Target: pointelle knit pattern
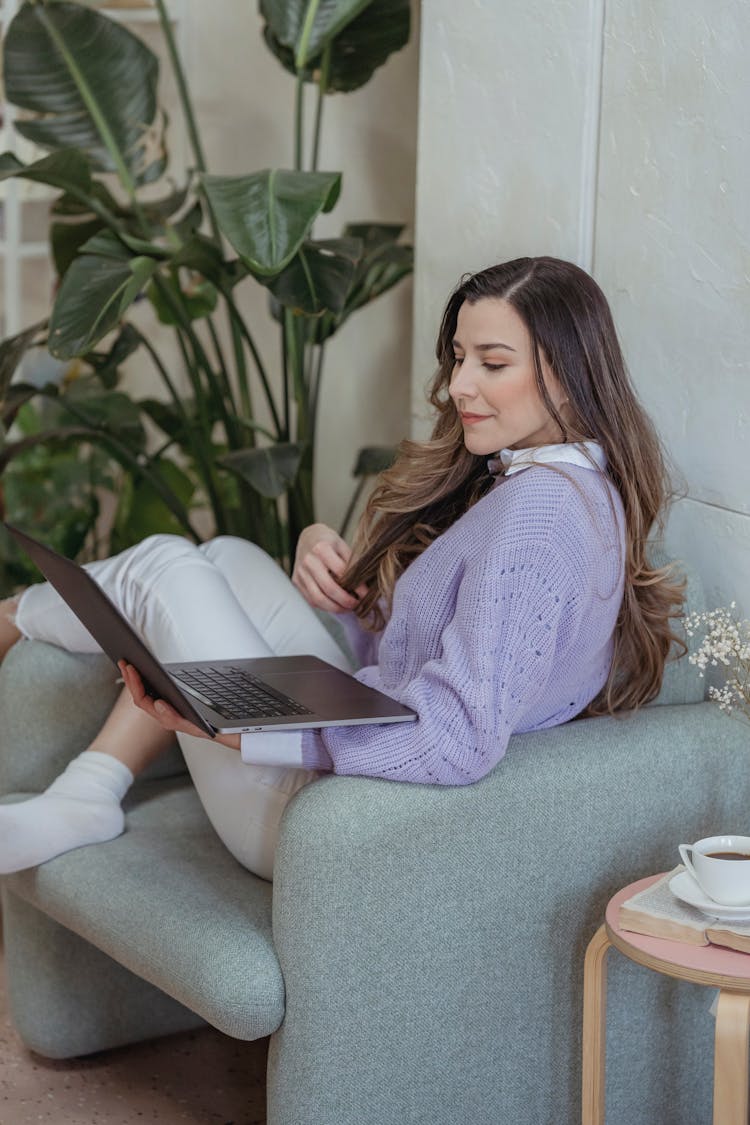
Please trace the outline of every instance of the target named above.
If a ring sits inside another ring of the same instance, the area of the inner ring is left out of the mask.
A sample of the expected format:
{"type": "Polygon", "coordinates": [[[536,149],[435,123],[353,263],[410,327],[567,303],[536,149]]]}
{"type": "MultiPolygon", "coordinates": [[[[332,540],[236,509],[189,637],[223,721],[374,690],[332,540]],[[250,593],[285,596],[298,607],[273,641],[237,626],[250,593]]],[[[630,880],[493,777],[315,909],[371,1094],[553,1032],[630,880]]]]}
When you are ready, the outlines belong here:
{"type": "Polygon", "coordinates": [[[440,536],[406,569],[395,586],[391,617],[380,636],[365,632],[353,614],[340,617],[356,655],[366,662],[356,677],[418,711],[416,723],[333,727],[301,732],[304,767],[411,782],[453,785],[471,784],[488,773],[504,755],[511,734],[553,727],[580,714],[605,685],[613,654],[613,635],[622,599],[624,567],[624,518],[620,496],[602,471],[576,464],[532,466],[500,479],[494,488],[440,536]]]}

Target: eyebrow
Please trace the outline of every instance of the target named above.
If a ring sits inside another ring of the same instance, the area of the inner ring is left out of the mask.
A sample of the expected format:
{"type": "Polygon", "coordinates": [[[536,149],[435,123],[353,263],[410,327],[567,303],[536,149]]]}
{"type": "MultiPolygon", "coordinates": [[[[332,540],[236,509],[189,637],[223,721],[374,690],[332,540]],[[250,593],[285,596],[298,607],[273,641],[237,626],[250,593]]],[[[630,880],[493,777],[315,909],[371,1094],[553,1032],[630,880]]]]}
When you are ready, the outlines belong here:
{"type": "MultiPolygon", "coordinates": [[[[497,349],[502,349],[514,352],[517,350],[508,345],[500,342],[495,342],[476,345],[476,349],[481,352],[488,352],[497,349]]],[[[457,347],[463,350],[463,346],[458,339],[453,338],[452,345],[455,349],[457,347]]]]}

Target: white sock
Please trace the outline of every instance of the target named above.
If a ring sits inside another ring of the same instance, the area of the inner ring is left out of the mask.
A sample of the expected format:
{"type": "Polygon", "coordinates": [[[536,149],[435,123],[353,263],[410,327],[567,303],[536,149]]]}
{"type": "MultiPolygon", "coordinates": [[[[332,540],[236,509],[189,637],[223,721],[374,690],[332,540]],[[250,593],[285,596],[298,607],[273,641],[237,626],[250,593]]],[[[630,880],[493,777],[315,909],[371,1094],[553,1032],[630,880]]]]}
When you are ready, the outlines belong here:
{"type": "Polygon", "coordinates": [[[124,817],[120,802],[133,781],[133,776],[128,767],[110,755],[96,751],[85,751],[76,758],[45,792],[26,801],[0,806],[0,874],[7,874],[37,865],[80,846],[109,840],[123,833],[124,817]]]}

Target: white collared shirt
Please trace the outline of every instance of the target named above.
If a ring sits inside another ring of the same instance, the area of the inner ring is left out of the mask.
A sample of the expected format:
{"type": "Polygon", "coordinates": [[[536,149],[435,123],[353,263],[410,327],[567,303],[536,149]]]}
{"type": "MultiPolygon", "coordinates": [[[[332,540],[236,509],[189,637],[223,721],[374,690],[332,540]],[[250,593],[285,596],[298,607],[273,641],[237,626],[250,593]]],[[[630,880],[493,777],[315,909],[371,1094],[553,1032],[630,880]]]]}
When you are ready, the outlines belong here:
{"type": "Polygon", "coordinates": [[[600,444],[594,441],[585,441],[574,443],[558,443],[520,449],[502,449],[496,456],[487,461],[489,473],[507,476],[525,469],[535,464],[556,463],[571,463],[585,468],[604,470],[607,462],[605,453],[600,444]]]}

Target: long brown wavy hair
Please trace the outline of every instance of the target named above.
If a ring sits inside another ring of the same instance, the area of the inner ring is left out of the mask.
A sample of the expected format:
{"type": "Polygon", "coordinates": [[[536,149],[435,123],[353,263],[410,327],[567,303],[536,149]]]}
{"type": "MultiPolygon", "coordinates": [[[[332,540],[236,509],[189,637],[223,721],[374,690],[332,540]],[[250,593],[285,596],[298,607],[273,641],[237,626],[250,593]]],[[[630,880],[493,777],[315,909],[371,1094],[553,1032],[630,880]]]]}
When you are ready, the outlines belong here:
{"type": "Polygon", "coordinates": [[[624,596],[616,627],[613,664],[606,685],[584,714],[591,715],[636,708],[659,693],[666,661],[673,646],[683,645],[671,628],[670,619],[680,616],[685,586],[667,567],[652,567],[647,560],[647,538],[657,520],[660,524],[671,492],[659,439],[630,382],[608,303],[595,281],[575,264],[548,257],[516,259],[464,278],[448,300],[435,349],[439,366],[428,396],[438,415],[430,441],[403,441],[397,462],[378,479],[359,524],[343,584],[352,591],[363,583],[368,589],[355,610],[366,628],[381,629],[389,612],[395,581],[411,562],[492,487],[485,457],[472,454],[465,447],[461,422],[448,390],[454,363],[453,342],[460,306],[487,298],[508,301],[522,318],[531,336],[537,388],[564,441],[597,440],[607,455],[606,473],[622,497],[626,527],[624,596]],[[564,390],[568,403],[565,421],[552,402],[544,380],[542,356],[564,390]]]}

